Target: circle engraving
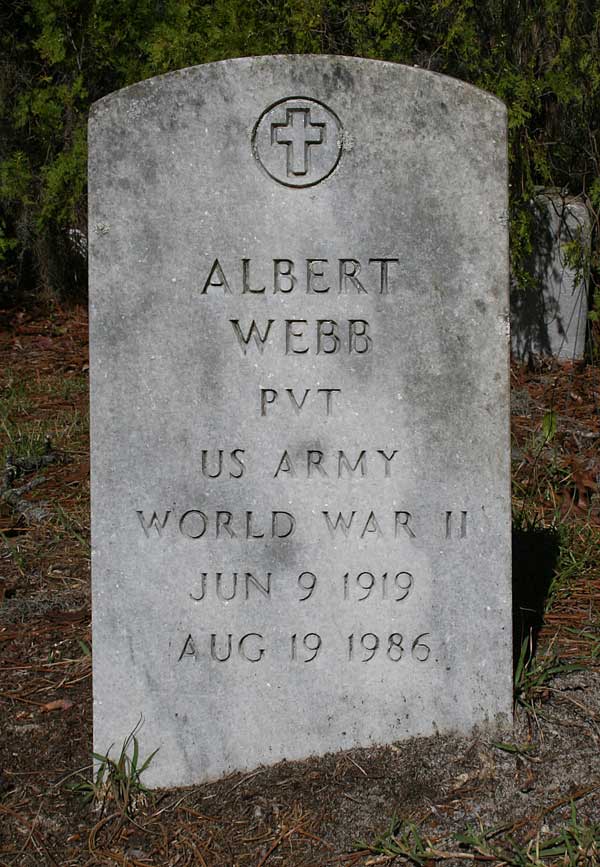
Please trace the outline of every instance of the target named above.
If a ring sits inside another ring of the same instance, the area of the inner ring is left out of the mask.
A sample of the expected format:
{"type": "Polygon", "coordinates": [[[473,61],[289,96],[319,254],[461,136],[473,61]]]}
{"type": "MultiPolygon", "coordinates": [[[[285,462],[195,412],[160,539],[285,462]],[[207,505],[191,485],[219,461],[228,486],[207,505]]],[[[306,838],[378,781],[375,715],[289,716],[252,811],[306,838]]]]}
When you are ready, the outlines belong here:
{"type": "Polygon", "coordinates": [[[252,136],[252,147],[255,158],[271,178],[281,184],[290,187],[308,187],[319,183],[331,174],[339,162],[343,147],[343,127],[337,115],[323,103],[307,97],[289,97],[272,104],[262,113],[254,128],[252,136]]]}

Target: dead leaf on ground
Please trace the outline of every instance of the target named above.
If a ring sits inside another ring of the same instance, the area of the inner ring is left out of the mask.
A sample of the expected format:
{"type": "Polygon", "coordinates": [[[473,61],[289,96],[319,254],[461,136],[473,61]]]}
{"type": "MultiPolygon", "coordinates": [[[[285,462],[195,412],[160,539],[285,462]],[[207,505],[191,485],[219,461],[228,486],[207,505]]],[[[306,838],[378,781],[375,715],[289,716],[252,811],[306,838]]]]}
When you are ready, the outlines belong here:
{"type": "Polygon", "coordinates": [[[57,710],[68,710],[73,706],[73,702],[67,699],[61,699],[52,701],[40,706],[39,710],[43,713],[49,712],[57,710]]]}

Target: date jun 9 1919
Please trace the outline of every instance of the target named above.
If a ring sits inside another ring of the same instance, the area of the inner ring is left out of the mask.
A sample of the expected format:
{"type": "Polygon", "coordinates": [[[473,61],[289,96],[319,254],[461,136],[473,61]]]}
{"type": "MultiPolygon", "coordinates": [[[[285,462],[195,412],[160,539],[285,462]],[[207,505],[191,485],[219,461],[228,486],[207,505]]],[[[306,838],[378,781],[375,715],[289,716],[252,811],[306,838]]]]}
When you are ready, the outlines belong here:
{"type": "Polygon", "coordinates": [[[259,575],[250,571],[200,573],[189,596],[196,602],[214,599],[225,603],[236,599],[244,601],[259,600],[268,600],[275,594],[281,592],[292,593],[297,602],[307,602],[333,590],[334,594],[347,602],[375,600],[403,603],[413,593],[415,580],[413,574],[405,569],[392,569],[387,571],[368,570],[348,572],[335,576],[319,578],[315,572],[309,570],[303,571],[293,578],[277,581],[270,571],[259,575]]]}

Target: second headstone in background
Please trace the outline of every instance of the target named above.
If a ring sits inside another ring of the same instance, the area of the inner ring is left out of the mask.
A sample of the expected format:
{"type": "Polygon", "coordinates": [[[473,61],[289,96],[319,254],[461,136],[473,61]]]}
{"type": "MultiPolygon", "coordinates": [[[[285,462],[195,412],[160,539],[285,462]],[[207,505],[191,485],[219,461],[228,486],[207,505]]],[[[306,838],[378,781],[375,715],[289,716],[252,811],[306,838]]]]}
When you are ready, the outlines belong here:
{"type": "Polygon", "coordinates": [[[513,353],[518,360],[525,361],[533,354],[552,356],[562,360],[583,358],[585,349],[588,307],[588,275],[592,233],[590,212],[584,200],[560,195],[558,191],[547,191],[536,196],[531,203],[534,231],[532,242],[533,248],[528,265],[532,284],[523,288],[514,283],[511,292],[511,328],[513,353]]]}

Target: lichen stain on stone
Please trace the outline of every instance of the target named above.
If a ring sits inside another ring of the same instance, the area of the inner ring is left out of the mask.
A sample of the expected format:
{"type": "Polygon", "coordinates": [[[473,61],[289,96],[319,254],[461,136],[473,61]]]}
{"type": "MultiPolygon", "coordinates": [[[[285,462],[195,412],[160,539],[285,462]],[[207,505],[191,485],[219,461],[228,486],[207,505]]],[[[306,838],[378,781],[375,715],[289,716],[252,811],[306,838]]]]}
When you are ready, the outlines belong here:
{"type": "Polygon", "coordinates": [[[355,145],[355,137],[351,134],[345,131],[343,131],[340,135],[338,142],[340,146],[342,146],[345,152],[350,153],[354,149],[355,145]]]}

